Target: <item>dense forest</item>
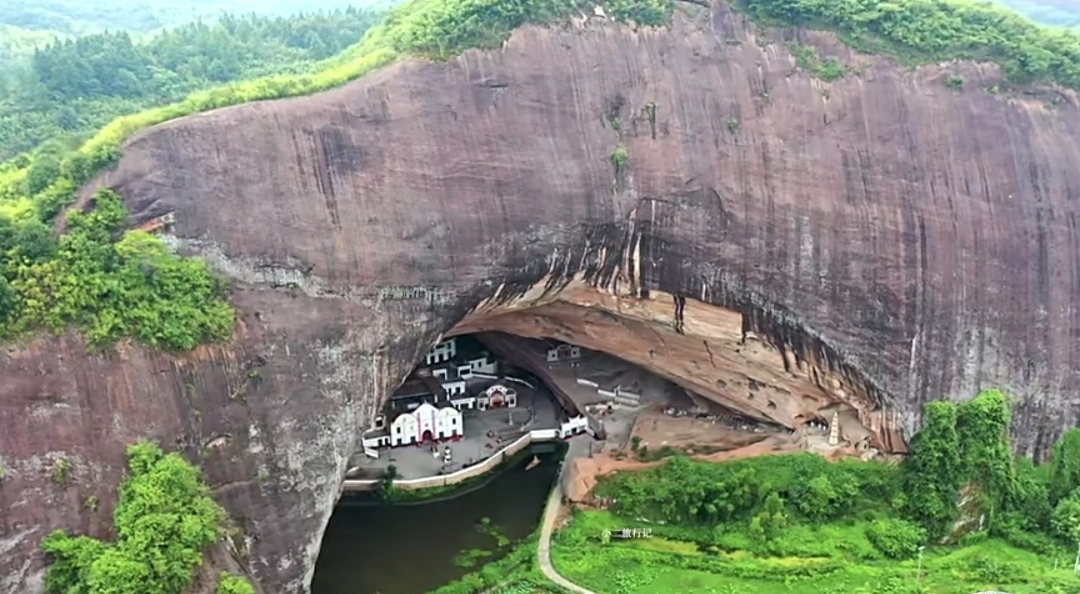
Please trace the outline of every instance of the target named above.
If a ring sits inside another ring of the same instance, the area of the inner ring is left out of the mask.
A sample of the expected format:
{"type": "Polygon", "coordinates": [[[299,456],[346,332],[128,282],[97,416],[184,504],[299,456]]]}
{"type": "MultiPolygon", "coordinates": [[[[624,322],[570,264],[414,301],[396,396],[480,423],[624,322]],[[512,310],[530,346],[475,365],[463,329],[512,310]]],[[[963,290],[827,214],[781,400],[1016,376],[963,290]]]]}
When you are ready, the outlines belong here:
{"type": "Polygon", "coordinates": [[[289,17],[225,16],[211,23],[197,22],[163,31],[143,43],[136,43],[127,32],[105,32],[50,43],[34,51],[24,67],[0,79],[0,161],[36,147],[48,139],[81,138],[119,116],[152,106],[179,101],[192,92],[218,84],[276,74],[301,74],[314,64],[357,42],[380,17],[379,13],[350,8],[340,11],[305,14],[289,17]]]}
{"type": "Polygon", "coordinates": [[[920,545],[931,543],[953,543],[979,530],[1028,550],[1047,551],[1080,543],[1080,430],[1069,430],[1058,443],[1051,461],[1038,467],[1027,458],[1014,458],[1009,436],[1011,417],[1009,396],[991,389],[962,404],[937,400],[928,405],[922,430],[913,438],[911,454],[899,465],[847,459],[834,464],[812,454],[751,459],[720,465],[678,459],[664,466],[641,473],[616,475],[603,485],[600,492],[616,501],[621,514],[673,522],[683,526],[720,526],[742,523],[764,543],[777,536],[788,522],[823,523],[857,517],[876,519],[884,529],[873,536],[884,555],[897,558],[913,557],[920,545]]]}
{"type": "MultiPolygon", "coordinates": [[[[81,282],[75,262],[84,262],[89,252],[65,260],[55,241],[49,250],[40,250],[40,230],[73,200],[78,186],[119,157],[123,141],[146,126],[189,114],[249,101],[302,95],[333,88],[408,55],[442,60],[470,47],[497,47],[515,28],[526,22],[550,23],[591,9],[594,3],[583,0],[413,0],[390,11],[383,23],[369,28],[378,17],[369,11],[353,10],[333,15],[322,13],[287,19],[261,17],[225,18],[213,24],[194,23],[138,43],[124,33],[106,33],[51,44],[34,52],[19,84],[6,86],[0,95],[0,145],[11,154],[38,147],[0,166],[0,218],[11,231],[0,285],[0,337],[75,324],[104,341],[120,336],[153,337],[152,343],[171,348],[190,348],[190,341],[210,339],[225,325],[225,318],[204,321],[202,327],[166,327],[183,321],[151,314],[162,310],[151,301],[170,298],[141,286],[133,277],[117,277],[123,269],[119,259],[98,268],[100,285],[113,287],[110,300],[65,302],[64,292],[49,287],[71,287],[81,282]],[[137,294],[142,316],[117,324],[110,320],[123,319],[137,294]],[[360,37],[364,39],[332,57],[319,61],[360,37]],[[87,131],[112,120],[83,143],[87,131]]],[[[1080,38],[1063,30],[1040,27],[1015,13],[987,3],[958,0],[735,0],[735,5],[760,23],[801,26],[833,31],[859,50],[886,53],[911,65],[957,58],[997,61],[1013,83],[1049,82],[1080,89],[1080,38]]],[[[663,25],[674,11],[674,0],[606,0],[601,3],[612,18],[641,25],[663,25]]],[[[161,265],[168,260],[151,241],[139,241],[161,265]]],[[[217,291],[206,291],[208,311],[216,311],[217,291]]],[[[212,279],[193,279],[198,286],[214,287],[212,279]]],[[[846,75],[840,68],[829,81],[846,75]]],[[[185,268],[186,273],[201,275],[195,268],[185,268]]]]}
{"type": "Polygon", "coordinates": [[[206,17],[216,17],[226,13],[235,14],[257,14],[265,16],[290,16],[301,12],[330,11],[352,7],[371,9],[386,9],[393,3],[389,0],[135,0],[103,0],[99,2],[88,2],[77,0],[0,0],[0,23],[25,30],[45,31],[74,36],[113,30],[141,33],[206,17]]]}

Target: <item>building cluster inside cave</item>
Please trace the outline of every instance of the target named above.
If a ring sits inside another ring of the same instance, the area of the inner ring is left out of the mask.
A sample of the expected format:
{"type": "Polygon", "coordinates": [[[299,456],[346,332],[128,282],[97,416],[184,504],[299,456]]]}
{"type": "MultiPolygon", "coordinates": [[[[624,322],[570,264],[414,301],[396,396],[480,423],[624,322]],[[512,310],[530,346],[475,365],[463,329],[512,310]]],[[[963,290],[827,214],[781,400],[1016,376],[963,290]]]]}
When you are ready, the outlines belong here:
{"type": "MultiPolygon", "coordinates": [[[[602,444],[600,449],[615,452],[709,455],[742,449],[767,440],[778,441],[775,450],[792,441],[791,429],[746,416],[616,356],[551,339],[528,338],[499,332],[487,332],[446,337],[431,347],[400,387],[390,397],[363,436],[362,450],[355,455],[348,476],[354,479],[374,479],[384,476],[391,465],[396,478],[414,479],[455,473],[484,462],[526,435],[562,440],[586,432],[602,444]]],[[[811,418],[800,430],[800,440],[815,439],[823,445],[836,445],[838,424],[835,418],[811,418]]]]}

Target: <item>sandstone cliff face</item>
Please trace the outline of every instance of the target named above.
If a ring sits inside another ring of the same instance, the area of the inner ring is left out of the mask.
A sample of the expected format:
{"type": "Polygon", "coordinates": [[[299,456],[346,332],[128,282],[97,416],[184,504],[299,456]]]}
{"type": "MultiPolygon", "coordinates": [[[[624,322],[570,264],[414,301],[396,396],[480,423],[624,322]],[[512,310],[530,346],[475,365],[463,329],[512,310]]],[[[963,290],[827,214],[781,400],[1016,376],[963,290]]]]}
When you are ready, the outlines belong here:
{"type": "Polygon", "coordinates": [[[233,279],[242,318],[234,341],[177,358],[130,347],[89,356],[76,338],[44,340],[0,354],[1,459],[8,472],[0,484],[0,592],[39,592],[43,562],[35,548],[45,533],[61,527],[105,536],[126,442],[147,436],[181,448],[205,467],[219,499],[244,528],[236,552],[268,592],[305,592],[345,465],[373,411],[430,343],[457,324],[580,340],[650,366],[751,414],[798,423],[792,399],[835,401],[855,409],[883,448],[903,449],[899,433],[914,428],[921,402],[943,396],[964,398],[992,385],[1020,396],[1015,431],[1021,450],[1042,455],[1063,428],[1076,422],[1080,279],[1077,226],[1080,209],[1080,118],[1073,93],[993,95],[994,68],[951,64],[969,82],[960,92],[943,87],[944,67],[908,72],[880,60],[848,54],[827,36],[797,34],[857,67],[860,73],[828,85],[797,71],[784,43],[795,33],[758,32],[721,4],[710,15],[693,8],[669,29],[636,31],[595,20],[571,30],[522,29],[498,52],[472,52],[446,63],[407,62],[317,97],[240,106],[160,125],[131,140],[117,169],[100,180],[125,196],[136,224],[171,211],[177,218],[169,237],[184,252],[202,254],[233,279]],[[51,482],[48,467],[59,456],[74,462],[71,483],[51,482]],[[752,381],[773,391],[775,408],[745,402],[752,381]],[[746,345],[745,331],[769,344],[752,356],[730,352],[746,345]],[[629,164],[618,173],[610,158],[622,136],[629,164]],[[91,494],[104,503],[95,513],[81,503],[91,494]],[[651,343],[643,334],[669,324],[651,343]]]}

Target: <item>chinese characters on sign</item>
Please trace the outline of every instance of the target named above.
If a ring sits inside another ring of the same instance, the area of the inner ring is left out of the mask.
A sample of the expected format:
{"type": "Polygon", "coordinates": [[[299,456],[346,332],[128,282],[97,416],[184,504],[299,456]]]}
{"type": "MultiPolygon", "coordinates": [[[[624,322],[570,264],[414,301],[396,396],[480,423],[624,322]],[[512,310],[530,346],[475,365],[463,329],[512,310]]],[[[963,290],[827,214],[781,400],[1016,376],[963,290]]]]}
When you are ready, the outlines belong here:
{"type": "Polygon", "coordinates": [[[640,529],[636,528],[632,529],[628,528],[624,528],[616,531],[605,530],[604,535],[605,539],[616,538],[626,539],[637,538],[647,538],[651,536],[651,529],[640,529]]]}

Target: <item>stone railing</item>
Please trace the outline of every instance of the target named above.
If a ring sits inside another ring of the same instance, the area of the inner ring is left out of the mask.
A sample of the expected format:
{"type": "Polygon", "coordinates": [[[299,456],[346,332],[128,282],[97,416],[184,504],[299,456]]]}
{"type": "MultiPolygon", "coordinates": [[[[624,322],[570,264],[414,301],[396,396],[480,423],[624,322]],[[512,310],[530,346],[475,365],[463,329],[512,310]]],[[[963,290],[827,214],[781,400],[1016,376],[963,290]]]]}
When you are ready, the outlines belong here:
{"type": "MultiPolygon", "coordinates": [[[[534,442],[555,440],[559,438],[559,429],[543,429],[530,431],[504,447],[482,462],[450,474],[433,476],[414,479],[398,479],[393,482],[394,487],[405,490],[413,490],[453,485],[486,473],[492,470],[506,459],[516,454],[534,442]]],[[[374,490],[380,481],[371,479],[346,479],[342,484],[341,491],[367,491],[374,490]]]]}

